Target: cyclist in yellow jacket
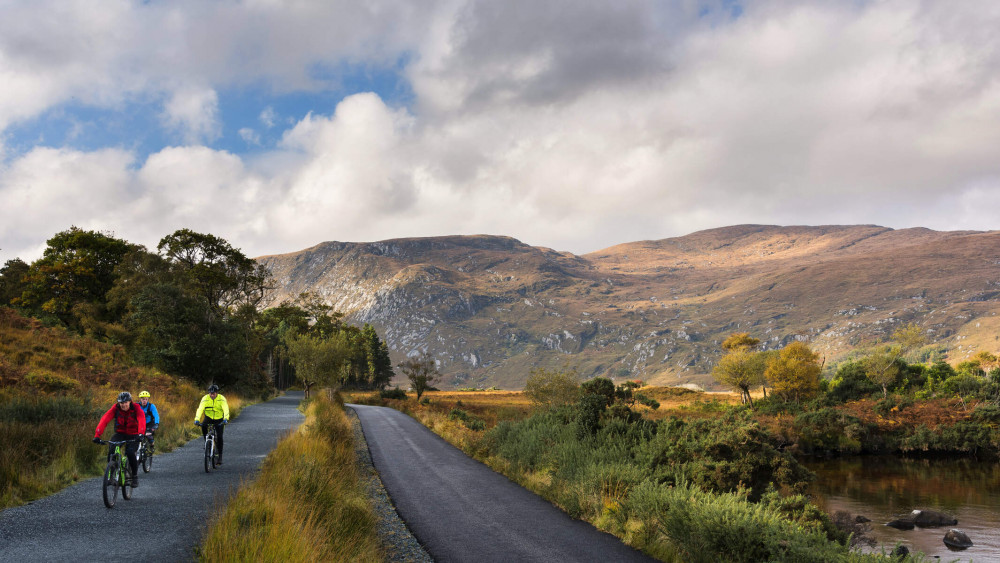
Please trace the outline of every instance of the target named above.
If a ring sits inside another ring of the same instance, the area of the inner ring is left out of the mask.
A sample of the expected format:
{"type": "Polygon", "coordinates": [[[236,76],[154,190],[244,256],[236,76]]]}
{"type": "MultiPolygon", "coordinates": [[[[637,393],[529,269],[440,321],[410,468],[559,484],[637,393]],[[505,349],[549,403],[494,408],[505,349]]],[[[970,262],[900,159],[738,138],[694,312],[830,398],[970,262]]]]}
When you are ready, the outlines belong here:
{"type": "Polygon", "coordinates": [[[208,389],[208,393],[201,400],[195,416],[195,424],[202,427],[203,438],[207,433],[210,424],[216,424],[216,444],[218,452],[218,464],[222,465],[223,441],[223,435],[224,425],[228,423],[229,415],[229,410],[226,398],[218,393],[219,387],[213,383],[208,389]],[[200,420],[204,414],[204,421],[200,420]]]}

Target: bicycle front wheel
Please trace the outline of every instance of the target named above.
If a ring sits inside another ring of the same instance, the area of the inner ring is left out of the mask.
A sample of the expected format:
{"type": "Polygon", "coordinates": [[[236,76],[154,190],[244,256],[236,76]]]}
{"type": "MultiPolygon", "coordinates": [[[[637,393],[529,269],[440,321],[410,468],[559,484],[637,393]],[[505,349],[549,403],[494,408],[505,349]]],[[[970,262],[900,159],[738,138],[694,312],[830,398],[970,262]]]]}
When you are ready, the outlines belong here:
{"type": "Polygon", "coordinates": [[[102,489],[103,500],[106,507],[110,509],[114,507],[117,499],[119,484],[119,467],[116,459],[108,462],[103,478],[102,489]]]}
{"type": "Polygon", "coordinates": [[[152,464],[152,451],[147,448],[143,450],[143,454],[142,463],[143,471],[146,473],[150,472],[152,464]]]}
{"type": "Polygon", "coordinates": [[[204,464],[204,468],[206,473],[210,473],[214,466],[214,458],[213,460],[214,452],[214,443],[210,440],[206,441],[205,448],[204,464]]]}
{"type": "Polygon", "coordinates": [[[121,473],[121,481],[120,479],[121,486],[122,498],[126,500],[130,500],[133,490],[130,464],[127,461],[122,468],[121,473]]]}

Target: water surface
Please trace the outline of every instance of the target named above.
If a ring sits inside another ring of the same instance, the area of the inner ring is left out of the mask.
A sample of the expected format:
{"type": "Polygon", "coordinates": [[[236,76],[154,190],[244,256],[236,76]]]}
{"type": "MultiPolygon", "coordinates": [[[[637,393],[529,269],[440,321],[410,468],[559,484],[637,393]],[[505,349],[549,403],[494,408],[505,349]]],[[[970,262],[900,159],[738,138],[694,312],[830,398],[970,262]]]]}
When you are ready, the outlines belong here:
{"type": "Polygon", "coordinates": [[[1000,464],[964,459],[909,459],[892,456],[858,456],[828,460],[807,459],[802,462],[819,477],[811,489],[816,504],[830,512],[844,510],[871,518],[872,536],[889,549],[899,541],[914,551],[920,551],[931,557],[939,556],[941,561],[1000,562],[1000,464]],[[917,528],[907,531],[886,527],[885,523],[907,514],[914,509],[928,509],[944,512],[958,519],[958,525],[937,528],[917,528]],[[951,527],[964,531],[975,545],[965,551],[953,551],[943,544],[943,536],[951,527]]]}

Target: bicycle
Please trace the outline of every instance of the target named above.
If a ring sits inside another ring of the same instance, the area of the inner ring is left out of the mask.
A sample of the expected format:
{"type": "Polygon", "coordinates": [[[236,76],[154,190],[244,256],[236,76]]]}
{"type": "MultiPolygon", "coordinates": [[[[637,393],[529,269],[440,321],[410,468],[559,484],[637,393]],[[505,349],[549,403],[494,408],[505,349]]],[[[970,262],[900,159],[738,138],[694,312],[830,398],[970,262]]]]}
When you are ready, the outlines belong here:
{"type": "Polygon", "coordinates": [[[101,440],[95,443],[102,445],[108,445],[114,448],[103,475],[102,484],[102,495],[105,506],[110,509],[114,507],[120,489],[123,500],[131,500],[133,486],[124,444],[138,440],[136,438],[118,441],[109,441],[101,440]]]}
{"type": "MultiPolygon", "coordinates": [[[[205,472],[209,473],[218,466],[219,454],[216,448],[216,428],[226,423],[224,422],[220,423],[215,423],[211,424],[209,429],[205,436],[205,443],[204,466],[205,472]]],[[[196,426],[202,426],[202,422],[196,422],[196,426]]]]}
{"type": "Polygon", "coordinates": [[[137,453],[137,458],[145,473],[151,472],[153,453],[154,455],[154,445],[148,436],[144,435],[141,439],[137,453]]]}

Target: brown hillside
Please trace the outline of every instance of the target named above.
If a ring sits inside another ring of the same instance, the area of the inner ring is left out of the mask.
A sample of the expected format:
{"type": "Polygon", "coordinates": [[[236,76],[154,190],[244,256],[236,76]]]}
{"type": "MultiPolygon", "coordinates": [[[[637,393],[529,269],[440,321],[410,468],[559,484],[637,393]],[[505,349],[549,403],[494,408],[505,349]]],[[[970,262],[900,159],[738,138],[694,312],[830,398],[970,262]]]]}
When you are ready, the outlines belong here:
{"type": "Polygon", "coordinates": [[[581,374],[637,378],[661,384],[711,384],[710,369],[720,355],[719,342],[732,332],[745,330],[776,348],[794,339],[807,340],[831,362],[841,358],[859,344],[883,338],[903,322],[918,322],[935,341],[924,352],[937,351],[952,360],[961,360],[977,349],[998,350],[996,312],[1000,303],[1000,232],[938,232],[925,229],[894,230],[873,225],[797,227],[744,225],[698,232],[683,237],[623,244],[581,256],[530,246],[508,237],[470,236],[400,239],[369,243],[324,243],[300,252],[259,258],[271,266],[281,285],[279,299],[314,291],[356,322],[370,322],[385,335],[396,360],[423,349],[441,359],[446,387],[489,386],[520,388],[533,367],[576,368],[581,374]]]}

